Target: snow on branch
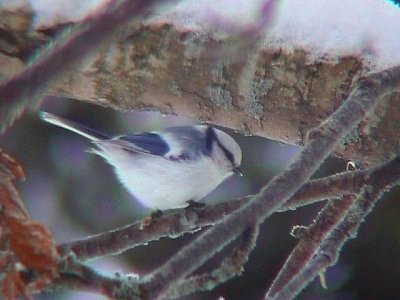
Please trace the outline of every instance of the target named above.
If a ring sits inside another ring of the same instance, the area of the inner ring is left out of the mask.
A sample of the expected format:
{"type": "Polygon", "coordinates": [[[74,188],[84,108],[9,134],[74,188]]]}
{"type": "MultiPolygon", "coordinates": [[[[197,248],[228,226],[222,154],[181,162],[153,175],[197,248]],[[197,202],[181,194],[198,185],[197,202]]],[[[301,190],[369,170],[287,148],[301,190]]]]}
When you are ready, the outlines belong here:
{"type": "MultiPolygon", "coordinates": [[[[307,132],[332,113],[347,97],[357,79],[370,72],[368,59],[356,53],[347,52],[333,60],[310,60],[310,54],[307,49],[301,46],[290,49],[265,43],[264,34],[268,29],[278,36],[275,27],[261,28],[276,17],[267,0],[260,8],[258,19],[246,29],[236,27],[220,16],[207,16],[217,28],[191,29],[175,23],[174,17],[157,19],[150,18],[127,26],[93,51],[94,43],[89,43],[83,54],[90,51],[83,63],[77,63],[72,72],[67,73],[62,70],[73,67],[62,60],[56,60],[51,64],[62,77],[52,76],[51,81],[57,80],[57,84],[50,85],[45,78],[38,80],[45,93],[89,102],[122,110],[155,110],[164,113],[183,115],[199,120],[232,128],[245,134],[261,136],[291,144],[304,146],[307,132]]],[[[379,101],[375,111],[339,141],[334,153],[344,158],[359,162],[377,163],[391,157],[400,136],[394,125],[400,117],[399,110],[394,109],[399,101],[400,94],[394,90],[379,101]]],[[[42,31],[32,31],[27,20],[24,27],[7,24],[13,39],[0,40],[0,60],[2,64],[0,79],[7,78],[27,62],[26,58],[40,51],[44,42],[59,47],[62,39],[53,37],[65,29],[66,35],[71,25],[57,24],[42,31]]],[[[30,88],[31,82],[21,82],[24,90],[30,88]]],[[[17,18],[31,19],[32,11],[17,18]]],[[[31,100],[36,92],[32,91],[27,94],[31,100]]],[[[290,36],[290,32],[281,32],[284,37],[290,36]]],[[[33,78],[41,78],[40,71],[33,78]]],[[[23,109],[15,104],[18,112],[23,109]]],[[[366,46],[365,52],[373,51],[366,46]]],[[[72,51],[80,47],[71,47],[72,51]]],[[[281,23],[281,31],[285,28],[281,23]]]]}

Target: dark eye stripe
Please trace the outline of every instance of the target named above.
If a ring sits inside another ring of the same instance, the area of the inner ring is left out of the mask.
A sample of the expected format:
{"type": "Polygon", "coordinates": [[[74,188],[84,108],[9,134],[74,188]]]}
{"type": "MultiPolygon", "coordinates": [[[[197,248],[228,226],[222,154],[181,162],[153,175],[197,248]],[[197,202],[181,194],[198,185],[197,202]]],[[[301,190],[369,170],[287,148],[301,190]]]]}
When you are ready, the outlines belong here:
{"type": "Polygon", "coordinates": [[[232,153],[228,150],[217,140],[217,143],[218,145],[223,151],[228,160],[231,162],[232,166],[235,166],[234,157],[232,153]]]}
{"type": "Polygon", "coordinates": [[[205,134],[205,153],[203,154],[210,155],[212,150],[212,149],[214,141],[217,141],[218,143],[215,133],[214,128],[210,126],[208,126],[206,131],[205,134]]]}
{"type": "Polygon", "coordinates": [[[233,154],[229,150],[224,147],[218,139],[216,135],[215,131],[213,127],[209,126],[206,131],[205,136],[206,134],[206,145],[205,150],[206,148],[206,154],[210,154],[212,150],[213,143],[216,142],[219,147],[221,148],[225,155],[227,159],[231,162],[232,166],[235,166],[234,158],[233,154]]]}

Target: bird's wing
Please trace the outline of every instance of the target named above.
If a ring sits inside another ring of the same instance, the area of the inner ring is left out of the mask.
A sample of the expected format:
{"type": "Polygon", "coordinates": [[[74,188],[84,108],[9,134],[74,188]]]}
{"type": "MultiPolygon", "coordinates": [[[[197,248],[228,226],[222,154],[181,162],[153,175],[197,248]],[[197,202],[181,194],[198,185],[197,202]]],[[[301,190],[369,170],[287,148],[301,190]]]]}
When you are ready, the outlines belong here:
{"type": "Polygon", "coordinates": [[[119,146],[125,150],[135,153],[139,153],[159,156],[167,159],[176,161],[179,160],[196,160],[202,154],[207,154],[209,150],[205,139],[206,133],[190,126],[183,126],[181,127],[173,127],[165,129],[159,132],[154,132],[120,136],[109,141],[101,141],[100,144],[109,142],[119,146]]]}
{"type": "Polygon", "coordinates": [[[169,150],[169,145],[156,133],[143,133],[139,134],[131,135],[126,135],[120,136],[110,141],[121,146],[124,150],[136,153],[141,153],[159,156],[164,156],[169,150]]]}

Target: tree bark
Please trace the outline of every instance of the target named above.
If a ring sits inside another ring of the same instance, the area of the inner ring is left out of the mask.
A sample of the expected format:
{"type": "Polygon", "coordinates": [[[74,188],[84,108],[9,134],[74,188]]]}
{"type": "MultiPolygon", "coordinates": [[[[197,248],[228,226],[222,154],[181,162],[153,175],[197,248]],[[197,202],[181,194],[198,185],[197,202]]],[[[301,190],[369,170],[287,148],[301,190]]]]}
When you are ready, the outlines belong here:
{"type": "MultiPolygon", "coordinates": [[[[215,33],[189,31],[171,24],[146,22],[146,24],[134,24],[119,34],[118,39],[98,50],[82,69],[72,71],[65,82],[53,90],[50,94],[82,100],[122,110],[154,110],[169,114],[184,115],[199,120],[232,128],[249,135],[256,135],[300,146],[304,145],[307,132],[316,126],[334,111],[351,90],[352,83],[369,70],[360,57],[340,57],[335,61],[309,61],[307,52],[300,48],[290,53],[283,49],[261,48],[249,43],[249,48],[233,56],[224,55],[224,50],[236,47],[235,38],[230,37],[220,38],[215,33]]],[[[382,95],[378,107],[356,128],[342,140],[335,153],[343,158],[370,164],[388,159],[399,151],[400,137],[399,123],[400,115],[400,93],[394,91],[387,95],[382,95]]],[[[0,80],[11,76],[22,69],[32,54],[55,37],[66,25],[59,25],[40,31],[32,31],[30,26],[33,14],[28,11],[15,11],[13,17],[0,10],[0,14],[9,16],[0,20],[0,80]]]]}

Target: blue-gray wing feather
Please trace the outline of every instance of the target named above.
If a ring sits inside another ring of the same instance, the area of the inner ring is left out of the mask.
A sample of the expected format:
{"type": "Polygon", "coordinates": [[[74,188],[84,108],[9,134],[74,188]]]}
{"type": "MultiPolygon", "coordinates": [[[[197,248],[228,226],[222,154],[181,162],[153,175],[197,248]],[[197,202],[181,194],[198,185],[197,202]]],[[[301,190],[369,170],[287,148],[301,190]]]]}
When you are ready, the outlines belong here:
{"type": "Polygon", "coordinates": [[[127,135],[121,136],[117,139],[131,143],[138,147],[142,149],[146,152],[150,154],[159,156],[163,156],[169,152],[169,146],[158,134],[154,133],[141,133],[143,134],[127,135]]]}
{"type": "Polygon", "coordinates": [[[216,138],[214,130],[210,125],[204,132],[200,131],[193,127],[189,126],[182,126],[180,127],[172,127],[162,130],[158,133],[144,133],[132,135],[126,135],[118,137],[119,140],[129,142],[142,149],[149,154],[160,156],[175,160],[196,160],[202,155],[208,155],[211,153],[212,145],[216,138]],[[178,149],[171,149],[167,142],[162,137],[162,133],[168,133],[174,137],[174,146],[178,145],[178,149]],[[170,157],[170,153],[174,153],[170,157]]]}

